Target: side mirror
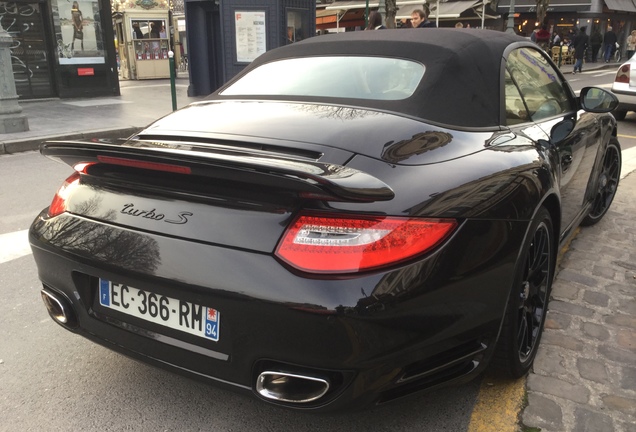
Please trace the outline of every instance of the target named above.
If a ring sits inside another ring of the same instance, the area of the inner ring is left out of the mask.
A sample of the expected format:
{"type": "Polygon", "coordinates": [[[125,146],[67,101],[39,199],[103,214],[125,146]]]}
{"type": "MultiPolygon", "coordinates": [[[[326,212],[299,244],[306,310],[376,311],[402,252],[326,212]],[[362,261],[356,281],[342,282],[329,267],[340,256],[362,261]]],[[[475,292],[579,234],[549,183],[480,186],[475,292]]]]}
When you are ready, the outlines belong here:
{"type": "Polygon", "coordinates": [[[550,139],[553,144],[556,144],[562,141],[574,130],[575,124],[574,120],[568,118],[558,123],[553,126],[550,132],[550,139]]]}
{"type": "Polygon", "coordinates": [[[597,113],[608,113],[614,110],[618,105],[618,99],[611,93],[603,89],[595,87],[585,87],[580,92],[580,104],[582,109],[588,112],[597,113]]]}

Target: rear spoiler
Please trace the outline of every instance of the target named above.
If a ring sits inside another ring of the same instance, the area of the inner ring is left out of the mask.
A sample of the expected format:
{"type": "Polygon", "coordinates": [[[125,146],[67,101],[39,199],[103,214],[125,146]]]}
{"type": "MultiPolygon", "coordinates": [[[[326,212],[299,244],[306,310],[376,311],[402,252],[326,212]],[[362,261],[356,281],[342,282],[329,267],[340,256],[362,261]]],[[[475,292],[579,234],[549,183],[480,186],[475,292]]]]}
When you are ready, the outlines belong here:
{"type": "Polygon", "coordinates": [[[227,180],[272,187],[295,192],[304,197],[325,200],[356,202],[370,202],[391,200],[395,193],[382,181],[364,172],[343,166],[251,149],[194,145],[186,143],[172,142],[134,141],[121,141],[119,145],[111,142],[87,141],[47,141],[40,146],[40,153],[52,159],[59,160],[74,168],[81,163],[109,163],[103,161],[115,158],[164,165],[187,167],[192,174],[218,180],[227,180]]]}

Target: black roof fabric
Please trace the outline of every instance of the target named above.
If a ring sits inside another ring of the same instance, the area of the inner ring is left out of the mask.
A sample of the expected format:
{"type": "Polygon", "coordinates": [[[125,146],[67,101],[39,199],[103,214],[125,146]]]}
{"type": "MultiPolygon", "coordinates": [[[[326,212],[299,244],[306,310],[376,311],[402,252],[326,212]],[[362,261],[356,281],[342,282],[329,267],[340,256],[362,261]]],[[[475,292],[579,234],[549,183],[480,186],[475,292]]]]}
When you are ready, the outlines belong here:
{"type": "MultiPolygon", "coordinates": [[[[518,36],[503,32],[475,29],[454,29],[402,29],[352,32],[318,36],[266,52],[249,65],[237,78],[262,64],[279,59],[294,57],[331,55],[363,55],[397,57],[416,60],[425,65],[426,69],[423,79],[413,95],[407,99],[398,101],[360,100],[343,99],[340,103],[398,112],[450,126],[471,127],[491,127],[500,125],[501,67],[504,52],[510,44],[519,43],[536,48],[534,44],[518,36]]],[[[319,102],[328,102],[317,98],[302,98],[319,102]]],[[[214,93],[211,98],[216,99],[223,98],[214,93]]]]}

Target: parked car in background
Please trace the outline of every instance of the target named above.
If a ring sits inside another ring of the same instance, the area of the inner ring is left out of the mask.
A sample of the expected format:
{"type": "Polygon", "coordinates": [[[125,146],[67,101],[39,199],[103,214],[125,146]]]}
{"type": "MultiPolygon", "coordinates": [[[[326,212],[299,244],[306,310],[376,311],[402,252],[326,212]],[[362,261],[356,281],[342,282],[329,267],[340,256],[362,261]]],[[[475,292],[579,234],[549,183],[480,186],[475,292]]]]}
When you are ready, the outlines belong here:
{"type": "Polygon", "coordinates": [[[611,89],[612,93],[616,96],[619,102],[618,106],[613,112],[613,113],[617,120],[623,120],[626,116],[628,111],[636,111],[636,56],[631,56],[633,57],[621,65],[618,69],[611,89]]]}
{"type": "Polygon", "coordinates": [[[123,141],[45,142],[41,154],[68,164],[74,170],[31,227],[29,236],[42,285],[42,296],[52,318],[67,329],[125,355],[200,380],[255,395],[264,401],[300,410],[323,411],[386,403],[417,392],[472,379],[493,359],[502,375],[520,378],[530,369],[540,343],[558,250],[577,226],[597,223],[608,210],[618,187],[622,155],[612,112],[618,104],[614,96],[602,89],[587,87],[577,97],[547,54],[533,43],[508,33],[454,29],[416,29],[324,35],[267,52],[205,101],[194,103],[161,119],[123,141]]]}

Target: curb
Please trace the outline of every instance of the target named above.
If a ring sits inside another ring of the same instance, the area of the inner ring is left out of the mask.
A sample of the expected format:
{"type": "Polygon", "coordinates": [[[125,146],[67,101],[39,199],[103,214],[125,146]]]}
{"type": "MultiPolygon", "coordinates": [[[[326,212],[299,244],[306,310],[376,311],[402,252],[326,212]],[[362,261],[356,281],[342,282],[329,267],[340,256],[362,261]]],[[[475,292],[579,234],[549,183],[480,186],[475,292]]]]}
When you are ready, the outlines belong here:
{"type": "Polygon", "coordinates": [[[101,139],[112,138],[126,138],[140,131],[143,127],[125,127],[127,128],[106,129],[80,132],[71,134],[62,134],[27,138],[22,140],[0,141],[0,155],[8,154],[12,154],[25,151],[38,150],[41,144],[46,141],[77,140],[83,140],[95,138],[101,139]]]}
{"type": "MultiPolygon", "coordinates": [[[[582,69],[586,72],[598,70],[611,69],[617,69],[624,63],[622,62],[620,63],[601,63],[598,67],[597,64],[599,63],[584,63],[584,68],[586,64],[587,68],[582,69]]],[[[566,66],[562,65],[559,69],[560,69],[562,74],[567,75],[572,74],[573,65],[567,65],[567,66],[567,70],[563,70],[566,66]]]]}

